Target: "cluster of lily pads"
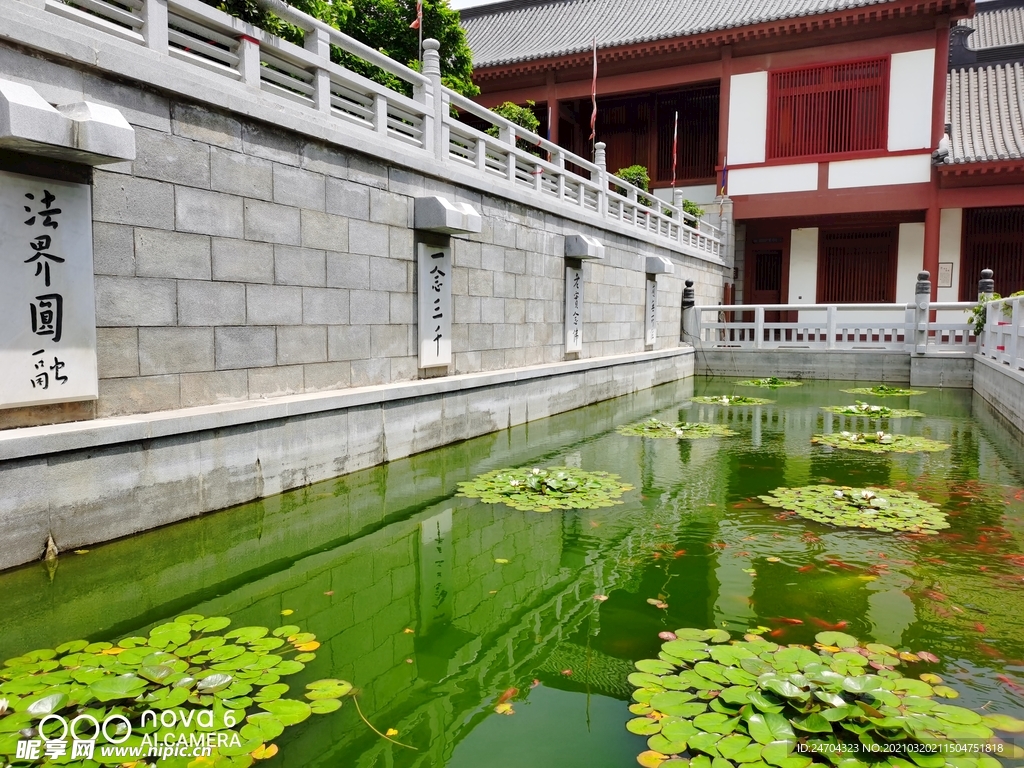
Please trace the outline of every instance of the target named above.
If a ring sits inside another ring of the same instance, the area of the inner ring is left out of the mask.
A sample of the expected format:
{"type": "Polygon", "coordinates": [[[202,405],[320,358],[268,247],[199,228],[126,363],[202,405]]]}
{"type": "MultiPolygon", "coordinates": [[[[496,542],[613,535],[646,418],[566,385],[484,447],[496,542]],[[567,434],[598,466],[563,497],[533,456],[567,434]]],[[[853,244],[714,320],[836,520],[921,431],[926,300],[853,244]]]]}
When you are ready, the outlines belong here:
{"type": "Polygon", "coordinates": [[[698,396],[691,398],[693,402],[697,403],[710,405],[729,406],[760,405],[772,403],[772,400],[738,395],[724,396],[698,396]]]}
{"type": "Polygon", "coordinates": [[[782,379],[773,376],[759,379],[744,380],[736,383],[740,386],[750,386],[773,389],[802,386],[802,382],[782,379]]]}
{"type": "Polygon", "coordinates": [[[882,396],[908,396],[925,394],[922,390],[907,389],[898,387],[893,387],[883,384],[870,387],[862,387],[840,390],[846,393],[853,394],[882,396]]]}
{"type": "Polygon", "coordinates": [[[838,487],[831,485],[811,485],[798,488],[777,488],[769,494],[758,496],[766,505],[784,509],[804,518],[831,525],[872,529],[883,532],[899,531],[932,534],[949,527],[946,514],[936,505],[919,498],[916,493],[889,489],[838,487]]]}
{"type": "Polygon", "coordinates": [[[836,448],[865,451],[875,453],[900,453],[939,452],[951,448],[948,444],[918,436],[894,435],[883,431],[864,433],[843,431],[834,433],[813,435],[811,442],[836,448]]]}
{"type": "Polygon", "coordinates": [[[458,496],[474,498],[486,503],[503,503],[517,510],[546,512],[558,509],[594,509],[623,503],[620,496],[634,487],[622,482],[618,475],[600,471],[589,471],[568,467],[551,467],[546,469],[525,467],[494,470],[467,481],[458,483],[458,496]]]}
{"type": "Polygon", "coordinates": [[[671,422],[663,422],[653,417],[644,421],[619,427],[616,432],[623,435],[671,439],[696,439],[720,436],[732,436],[737,433],[723,425],[703,423],[671,422]]]}
{"type": "Polygon", "coordinates": [[[825,406],[823,410],[842,415],[863,416],[874,418],[889,418],[922,417],[923,413],[919,411],[908,409],[899,409],[876,405],[872,405],[862,401],[857,401],[855,405],[837,406],[825,406]]]}
{"type": "MultiPolygon", "coordinates": [[[[116,643],[75,640],[51,649],[40,649],[6,661],[0,674],[0,765],[15,760],[19,739],[61,739],[64,725],[50,715],[62,716],[67,721],[86,715],[76,732],[87,740],[96,734],[96,758],[102,745],[116,743],[123,748],[142,747],[161,731],[155,717],[144,718],[142,713],[173,714],[173,737],[201,738],[215,745],[208,764],[244,768],[278,753],[273,742],[287,727],[302,722],[314,714],[327,714],[342,707],[342,699],[353,691],[351,683],[340,680],[320,680],[307,685],[302,699],[285,697],[290,687],[279,680],[302,671],[320,646],[314,635],[292,624],[271,631],[265,627],[244,627],[228,631],[230,619],[190,614],[153,628],[147,636],[126,637],[116,643]],[[92,726],[114,716],[115,726],[104,730],[92,726]],[[213,714],[204,719],[196,711],[213,714]]],[[[185,768],[192,758],[162,758],[160,768],[185,768]]],[[[61,764],[91,766],[97,762],[60,760],[61,764]]]]}
{"type": "MultiPolygon", "coordinates": [[[[818,633],[814,650],[800,645],[781,646],[752,631],[736,642],[725,630],[680,629],[662,646],[658,659],[639,660],[628,681],[636,688],[630,710],[637,717],[627,722],[628,731],[648,737],[647,750],[638,755],[639,764],[648,768],[733,768],[739,766],[806,768],[813,763],[858,766],[874,764],[888,768],[944,768],[950,754],[929,752],[925,745],[988,741],[1006,757],[1024,754],[1020,750],[995,738],[995,731],[1024,733],[1024,721],[1003,715],[977,712],[941,701],[958,695],[933,673],[903,676],[896,667],[938,661],[931,653],[902,651],[876,642],[862,645],[852,636],[834,631],[818,633]]],[[[953,753],[956,768],[998,768],[999,762],[978,750],[953,753]]]]}

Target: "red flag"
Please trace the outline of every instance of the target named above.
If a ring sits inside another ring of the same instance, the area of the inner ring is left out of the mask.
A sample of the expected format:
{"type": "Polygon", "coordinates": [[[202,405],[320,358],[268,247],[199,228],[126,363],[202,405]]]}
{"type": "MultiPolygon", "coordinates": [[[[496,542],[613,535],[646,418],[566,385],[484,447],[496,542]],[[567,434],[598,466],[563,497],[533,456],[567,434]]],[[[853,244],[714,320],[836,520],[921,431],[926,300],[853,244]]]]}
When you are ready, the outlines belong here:
{"type": "Polygon", "coordinates": [[[416,9],[416,19],[408,27],[412,29],[421,29],[422,26],[423,10],[422,0],[417,0],[416,9]]]}
{"type": "Polygon", "coordinates": [[[596,35],[593,39],[593,65],[592,88],[592,106],[591,131],[590,140],[593,142],[596,136],[597,105],[596,96],[597,98],[597,52],[596,35]]]}
{"type": "Polygon", "coordinates": [[[672,152],[672,181],[671,185],[674,190],[676,181],[677,164],[678,142],[678,111],[676,111],[674,115],[673,141],[672,152]]]}

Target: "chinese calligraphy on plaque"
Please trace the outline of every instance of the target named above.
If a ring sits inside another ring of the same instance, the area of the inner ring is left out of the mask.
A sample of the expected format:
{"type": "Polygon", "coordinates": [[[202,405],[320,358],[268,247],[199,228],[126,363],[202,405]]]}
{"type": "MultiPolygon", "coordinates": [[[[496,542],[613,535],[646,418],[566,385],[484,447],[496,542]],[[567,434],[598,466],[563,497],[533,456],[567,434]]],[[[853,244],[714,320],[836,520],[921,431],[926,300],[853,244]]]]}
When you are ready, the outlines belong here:
{"type": "Polygon", "coordinates": [[[565,276],[565,292],[566,297],[565,312],[565,353],[578,353],[582,351],[583,292],[583,284],[582,267],[570,266],[567,262],[565,276]]]}
{"type": "Polygon", "coordinates": [[[3,279],[0,283],[0,368],[5,373],[0,379],[0,408],[94,399],[97,395],[97,377],[90,186],[21,175],[0,171],[0,259],[3,265],[3,279]]]}
{"type": "Polygon", "coordinates": [[[656,342],[657,330],[656,320],[657,304],[657,280],[649,277],[646,281],[645,316],[645,346],[654,346],[656,342]]]}
{"type": "Polygon", "coordinates": [[[417,264],[418,281],[417,290],[418,314],[419,368],[426,368],[450,365],[452,356],[451,330],[452,324],[452,304],[451,285],[452,263],[450,247],[437,247],[421,243],[418,245],[417,264]]]}

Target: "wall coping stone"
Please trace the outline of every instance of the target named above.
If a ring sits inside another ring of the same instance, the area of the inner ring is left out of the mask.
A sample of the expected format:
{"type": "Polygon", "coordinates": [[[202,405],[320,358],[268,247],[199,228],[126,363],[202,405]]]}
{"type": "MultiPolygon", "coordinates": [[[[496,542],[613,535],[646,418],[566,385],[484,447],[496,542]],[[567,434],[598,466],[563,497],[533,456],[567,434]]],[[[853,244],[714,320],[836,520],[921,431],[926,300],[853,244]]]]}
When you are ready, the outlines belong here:
{"type": "MultiPolygon", "coordinates": [[[[0,0],[0,18],[5,19],[0,31],[0,39],[39,50],[49,55],[122,78],[129,78],[143,85],[266,123],[376,158],[382,162],[400,165],[448,182],[537,209],[537,195],[463,170],[453,163],[442,163],[426,153],[413,151],[395,142],[381,142],[373,132],[361,130],[311,110],[300,110],[289,100],[201,69],[46,11],[45,0],[0,0]]],[[[727,266],[725,261],[704,252],[645,235],[642,231],[579,208],[574,204],[545,199],[542,210],[682,256],[689,256],[714,265],[727,266]]]]}
{"type": "Polygon", "coordinates": [[[465,392],[492,386],[679,356],[694,355],[694,348],[682,347],[544,364],[497,371],[463,374],[445,377],[323,392],[284,396],[260,401],[244,401],[85,421],[0,431],[0,461],[36,457],[70,451],[216,429],[341,409],[381,404],[432,395],[465,392]]]}

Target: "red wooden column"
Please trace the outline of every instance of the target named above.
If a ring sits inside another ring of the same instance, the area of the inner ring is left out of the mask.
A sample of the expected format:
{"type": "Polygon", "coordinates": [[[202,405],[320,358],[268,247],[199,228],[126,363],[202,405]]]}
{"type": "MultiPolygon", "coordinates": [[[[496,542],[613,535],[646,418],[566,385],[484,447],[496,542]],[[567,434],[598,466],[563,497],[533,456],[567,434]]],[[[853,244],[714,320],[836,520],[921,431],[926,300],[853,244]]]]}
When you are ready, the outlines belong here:
{"type": "Polygon", "coordinates": [[[555,73],[553,69],[547,72],[545,95],[548,113],[549,140],[556,145],[559,143],[559,114],[560,110],[557,96],[555,80],[555,73]]]}
{"type": "MultiPolygon", "coordinates": [[[[936,148],[944,132],[945,104],[947,89],[947,70],[950,21],[948,17],[940,17],[936,22],[936,44],[933,87],[932,148],[936,148]]],[[[926,210],[925,221],[923,268],[930,273],[932,286],[931,301],[937,301],[941,211],[938,202],[938,173],[933,169],[931,176],[930,203],[926,210]]]]}
{"type": "MultiPolygon", "coordinates": [[[[721,49],[721,62],[719,110],[719,131],[717,169],[721,168],[726,160],[729,123],[729,102],[730,94],[732,61],[731,46],[723,45],[721,49]]],[[[716,190],[720,184],[720,173],[716,173],[716,190]]]]}

